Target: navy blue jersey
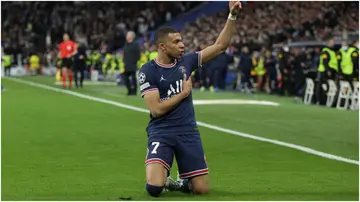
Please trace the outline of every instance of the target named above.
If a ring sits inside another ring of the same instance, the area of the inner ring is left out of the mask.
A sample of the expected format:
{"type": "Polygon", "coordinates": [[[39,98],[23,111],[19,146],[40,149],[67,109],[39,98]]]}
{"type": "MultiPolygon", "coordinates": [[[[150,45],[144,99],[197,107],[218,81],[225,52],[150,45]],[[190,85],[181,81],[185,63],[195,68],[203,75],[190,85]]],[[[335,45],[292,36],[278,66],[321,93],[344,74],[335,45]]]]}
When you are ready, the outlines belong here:
{"type": "MultiPolygon", "coordinates": [[[[175,60],[173,64],[164,65],[160,63],[155,59],[143,65],[139,72],[139,77],[140,89],[142,97],[147,93],[153,91],[158,91],[159,93],[161,102],[170,98],[180,93],[182,90],[183,75],[186,74],[188,79],[191,75],[191,73],[201,65],[200,52],[191,52],[186,54],[180,60],[175,60]]],[[[168,113],[160,117],[155,118],[150,114],[150,121],[147,128],[147,132],[149,136],[161,136],[182,134],[196,131],[197,127],[191,93],[188,97],[183,100],[168,113]]]]}

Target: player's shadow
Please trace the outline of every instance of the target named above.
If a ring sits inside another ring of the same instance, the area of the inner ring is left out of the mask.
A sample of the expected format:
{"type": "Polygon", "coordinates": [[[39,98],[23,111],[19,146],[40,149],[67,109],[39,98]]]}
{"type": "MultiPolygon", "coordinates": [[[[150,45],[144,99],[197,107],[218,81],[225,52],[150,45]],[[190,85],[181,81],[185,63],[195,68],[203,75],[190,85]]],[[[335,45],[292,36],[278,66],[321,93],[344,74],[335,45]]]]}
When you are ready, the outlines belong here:
{"type": "Polygon", "coordinates": [[[204,200],[208,201],[210,196],[211,199],[211,195],[216,196],[224,196],[229,197],[233,196],[235,201],[236,196],[237,197],[239,197],[239,193],[230,192],[223,190],[211,190],[209,194],[201,195],[196,195],[180,192],[163,192],[161,198],[164,200],[173,200],[171,199],[178,201],[179,199],[180,198],[184,200],[190,200],[190,201],[194,200],[198,201],[204,200]]]}
{"type": "Polygon", "coordinates": [[[177,201],[181,200],[186,201],[208,201],[209,199],[217,201],[246,201],[269,200],[287,200],[291,201],[296,200],[321,200],[325,199],[326,201],[333,200],[340,200],[343,196],[347,196],[347,200],[352,200],[359,199],[357,192],[316,192],[318,191],[311,192],[307,191],[303,192],[294,190],[289,192],[269,191],[248,191],[236,190],[228,191],[226,190],[212,189],[209,194],[205,195],[195,195],[179,192],[163,192],[159,198],[150,197],[145,191],[144,194],[145,195],[137,196],[139,198],[123,199],[119,199],[116,201],[133,200],[139,200],[139,199],[147,201],[164,201],[168,200],[173,201],[177,201]]]}
{"type": "Polygon", "coordinates": [[[315,191],[313,192],[309,191],[303,192],[294,190],[293,192],[264,191],[253,191],[244,192],[240,190],[238,191],[232,191],[220,190],[212,189],[209,194],[205,195],[200,195],[196,196],[194,195],[190,195],[186,193],[178,192],[164,192],[162,197],[158,198],[161,200],[179,200],[179,199],[196,201],[209,200],[209,198],[213,198],[213,200],[223,200],[232,201],[232,200],[236,201],[245,200],[245,201],[252,200],[250,201],[258,200],[262,200],[266,199],[267,200],[271,199],[276,200],[304,200],[308,199],[317,200],[323,199],[330,200],[334,200],[341,199],[343,195],[351,198],[355,198],[359,199],[358,192],[350,192],[352,191],[345,192],[319,192],[315,191]]]}

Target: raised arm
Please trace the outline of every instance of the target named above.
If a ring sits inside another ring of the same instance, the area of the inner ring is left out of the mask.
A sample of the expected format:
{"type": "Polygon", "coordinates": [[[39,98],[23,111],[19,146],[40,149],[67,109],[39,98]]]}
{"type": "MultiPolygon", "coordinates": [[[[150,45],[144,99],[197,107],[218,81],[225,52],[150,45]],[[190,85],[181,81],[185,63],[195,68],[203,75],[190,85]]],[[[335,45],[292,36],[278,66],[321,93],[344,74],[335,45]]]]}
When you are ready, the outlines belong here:
{"type": "Polygon", "coordinates": [[[240,1],[230,1],[229,3],[230,13],[227,21],[224,28],[223,29],[218,37],[216,41],[213,45],[207,47],[200,52],[201,56],[200,57],[201,61],[199,62],[202,64],[207,62],[219,55],[226,50],[230,43],[232,37],[235,30],[236,19],[242,7],[240,1]]]}

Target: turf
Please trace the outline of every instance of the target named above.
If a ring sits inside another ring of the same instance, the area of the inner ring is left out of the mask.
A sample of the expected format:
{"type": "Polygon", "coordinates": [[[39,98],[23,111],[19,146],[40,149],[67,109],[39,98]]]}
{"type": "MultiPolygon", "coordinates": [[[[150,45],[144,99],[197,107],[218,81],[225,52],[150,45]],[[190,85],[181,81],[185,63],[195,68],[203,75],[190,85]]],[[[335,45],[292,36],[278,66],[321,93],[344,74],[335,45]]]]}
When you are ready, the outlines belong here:
{"type": "MultiPolygon", "coordinates": [[[[2,83],[8,90],[2,94],[2,182],[2,200],[117,200],[121,197],[131,196],[133,200],[358,200],[359,196],[359,166],[323,158],[285,147],[243,138],[201,127],[200,129],[210,171],[211,193],[205,196],[193,196],[180,193],[166,193],[158,199],[147,196],[144,183],[145,177],[143,164],[145,159],[146,145],[146,137],[145,128],[149,118],[148,114],[138,112],[26,85],[3,79],[2,83]]],[[[265,95],[258,95],[250,97],[231,92],[217,94],[194,92],[194,99],[250,99],[276,101],[281,105],[277,107],[243,105],[195,106],[197,120],[229,129],[309,147],[321,151],[353,159],[359,159],[358,112],[344,111],[292,103],[291,99],[265,95]]],[[[74,89],[73,91],[144,108],[143,100],[139,97],[125,97],[125,88],[114,86],[87,86],[83,89],[74,89]]],[[[22,79],[54,86],[54,78],[31,77],[22,79]]],[[[175,163],[172,171],[176,171],[175,163]]]]}

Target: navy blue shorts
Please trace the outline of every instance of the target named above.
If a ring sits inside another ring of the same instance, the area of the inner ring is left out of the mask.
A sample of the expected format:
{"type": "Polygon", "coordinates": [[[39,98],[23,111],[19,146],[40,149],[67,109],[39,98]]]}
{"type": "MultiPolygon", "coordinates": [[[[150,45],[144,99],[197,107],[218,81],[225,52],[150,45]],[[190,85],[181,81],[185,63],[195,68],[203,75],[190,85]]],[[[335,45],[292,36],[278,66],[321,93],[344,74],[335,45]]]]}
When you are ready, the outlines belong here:
{"type": "Polygon", "coordinates": [[[180,178],[185,179],[201,175],[207,174],[208,170],[202,145],[201,139],[199,134],[190,134],[186,135],[172,135],[157,137],[150,136],[148,140],[148,146],[145,164],[145,166],[152,163],[160,163],[170,172],[174,156],[176,158],[178,166],[180,178]]]}

